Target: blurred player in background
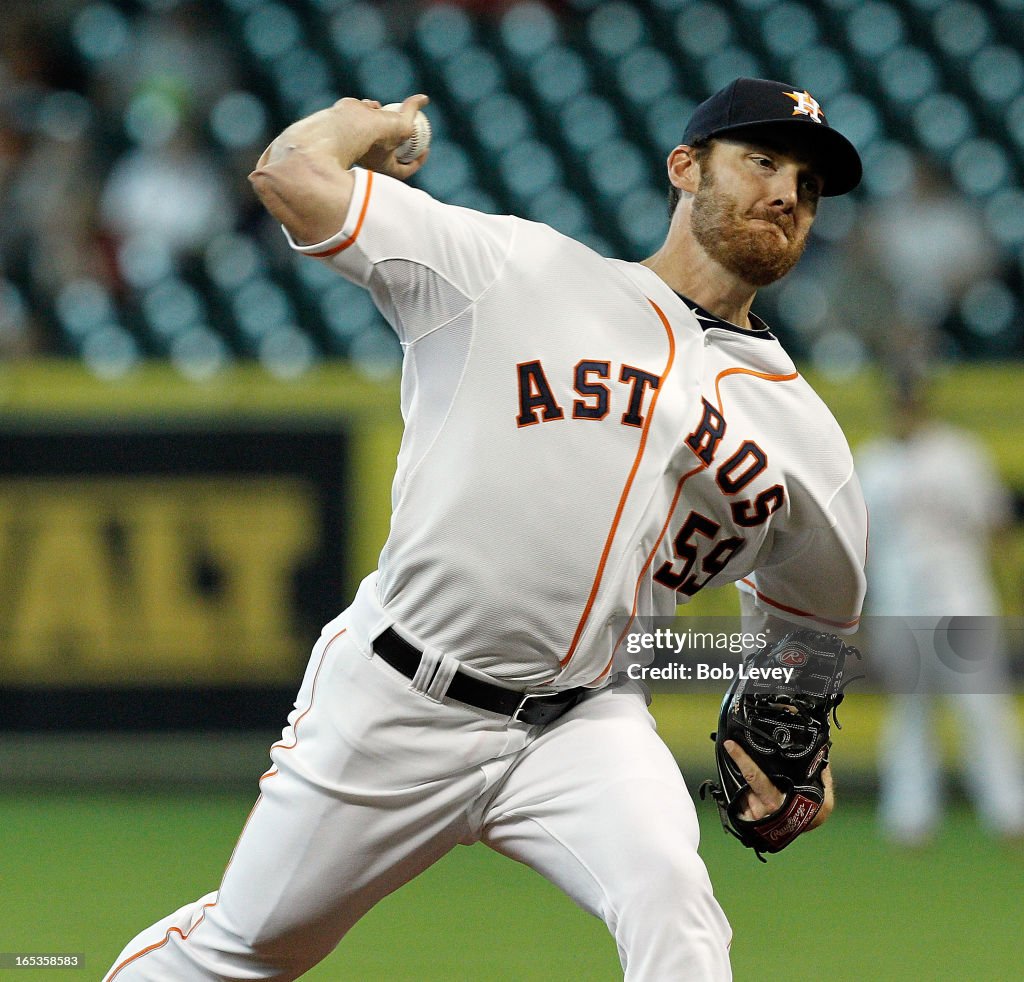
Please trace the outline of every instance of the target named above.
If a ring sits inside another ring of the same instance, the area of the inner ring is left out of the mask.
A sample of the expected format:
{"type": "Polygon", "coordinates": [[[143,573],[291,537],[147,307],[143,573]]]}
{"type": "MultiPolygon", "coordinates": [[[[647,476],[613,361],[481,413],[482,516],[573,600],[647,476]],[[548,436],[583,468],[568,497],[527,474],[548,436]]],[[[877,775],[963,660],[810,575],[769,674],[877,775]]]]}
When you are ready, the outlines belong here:
{"type": "Polygon", "coordinates": [[[940,694],[956,716],[960,731],[964,782],[987,829],[1006,839],[1024,839],[1024,775],[1014,702],[1010,697],[1004,642],[997,619],[1000,607],[990,568],[991,537],[1010,523],[1010,503],[985,447],[971,432],[937,420],[931,411],[927,382],[916,372],[906,372],[891,384],[891,432],[861,448],[856,460],[871,518],[868,609],[872,616],[873,650],[884,652],[891,690],[880,748],[880,822],[894,844],[925,846],[936,831],[942,812],[941,744],[935,718],[940,694]]]}

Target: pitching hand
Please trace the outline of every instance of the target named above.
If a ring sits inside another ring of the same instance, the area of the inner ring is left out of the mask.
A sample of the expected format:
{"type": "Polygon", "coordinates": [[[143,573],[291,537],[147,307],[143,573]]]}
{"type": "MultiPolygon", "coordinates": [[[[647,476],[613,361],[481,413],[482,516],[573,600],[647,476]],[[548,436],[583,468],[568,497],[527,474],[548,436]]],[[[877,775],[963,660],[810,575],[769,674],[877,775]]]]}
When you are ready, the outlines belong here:
{"type": "Polygon", "coordinates": [[[373,124],[378,130],[378,137],[368,151],[356,163],[360,166],[402,180],[407,180],[423,166],[429,156],[429,149],[419,157],[409,163],[401,163],[395,157],[395,150],[413,134],[416,113],[429,104],[429,96],[418,94],[404,99],[400,112],[381,112],[381,102],[374,100],[359,100],[362,105],[377,111],[373,124]]]}

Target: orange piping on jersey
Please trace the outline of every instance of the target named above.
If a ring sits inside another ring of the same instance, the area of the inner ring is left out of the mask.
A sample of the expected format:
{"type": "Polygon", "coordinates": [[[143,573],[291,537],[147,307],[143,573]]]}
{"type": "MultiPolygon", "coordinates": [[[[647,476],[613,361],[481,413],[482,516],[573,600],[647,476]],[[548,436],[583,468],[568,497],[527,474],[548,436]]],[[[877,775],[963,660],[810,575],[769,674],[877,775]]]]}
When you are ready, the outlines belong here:
{"type": "Polygon", "coordinates": [[[590,684],[600,681],[609,671],[614,661],[614,654],[622,643],[632,624],[637,612],[639,594],[642,583],[667,532],[684,485],[689,478],[695,474],[706,469],[708,465],[702,463],[684,474],[677,483],[677,487],[664,523],[654,544],[637,578],[632,607],[629,619],[615,644],[612,657],[599,675],[590,684]]]}
{"type": "Polygon", "coordinates": [[[665,315],[653,300],[646,298],[660,320],[668,338],[669,352],[665,367],[659,378],[658,388],[653,391],[650,407],[642,431],[637,453],[621,494],[598,566],[588,599],[566,656],[560,662],[560,667],[564,669],[574,655],[595,602],[603,576],[607,562],[630,491],[645,451],[650,427],[653,420],[657,402],[660,394],[665,388],[664,383],[672,368],[675,356],[675,340],[670,324],[665,315]]]}
{"type": "Polygon", "coordinates": [[[367,171],[367,183],[363,202],[354,231],[350,236],[340,243],[324,251],[304,254],[316,258],[327,258],[344,250],[355,243],[360,233],[369,203],[373,179],[373,171],[367,171]]]}
{"type": "Polygon", "coordinates": [[[109,982],[112,982],[123,969],[145,955],[161,948],[169,942],[172,933],[177,934],[185,941],[204,920],[207,909],[216,906],[216,902],[204,905],[202,913],[196,923],[190,928],[188,932],[184,933],[177,927],[170,927],[162,940],[145,948],[126,959],[117,966],[109,978],[109,982]]]}
{"type": "Polygon", "coordinates": [[[809,618],[836,628],[850,628],[856,626],[860,620],[860,616],[848,621],[834,621],[800,609],[788,606],[773,600],[760,592],[749,578],[744,578],[739,581],[750,587],[761,601],[780,610],[799,616],[809,618]]]}
{"type": "Polygon", "coordinates": [[[723,413],[722,399],[720,389],[720,383],[725,377],[736,374],[743,374],[769,381],[778,382],[795,380],[799,377],[799,373],[795,371],[785,375],[776,375],[759,372],[750,369],[735,367],[721,371],[716,378],[715,383],[716,400],[719,413],[723,413]]]}
{"type": "MultiPolygon", "coordinates": [[[[292,742],[288,744],[281,742],[272,745],[271,749],[289,750],[294,749],[298,741],[297,729],[299,725],[312,709],[319,675],[325,661],[327,652],[332,644],[348,630],[344,628],[328,641],[323,650],[312,682],[309,705],[298,717],[292,727],[292,742]]],[[[278,772],[272,767],[260,780],[272,776],[278,772]]]]}

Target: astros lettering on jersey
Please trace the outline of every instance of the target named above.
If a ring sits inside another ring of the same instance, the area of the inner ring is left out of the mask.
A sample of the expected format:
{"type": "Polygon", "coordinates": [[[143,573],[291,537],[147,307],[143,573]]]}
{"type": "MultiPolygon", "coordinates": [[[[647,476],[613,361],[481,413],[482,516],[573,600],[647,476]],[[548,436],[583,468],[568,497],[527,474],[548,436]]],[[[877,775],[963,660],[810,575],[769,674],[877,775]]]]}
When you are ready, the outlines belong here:
{"type": "Polygon", "coordinates": [[[392,531],[380,558],[376,596],[391,618],[469,668],[522,687],[601,685],[623,623],[631,616],[668,615],[702,589],[736,581],[766,613],[839,633],[854,630],[863,595],[867,521],[849,450],[838,425],[763,322],[742,331],[670,290],[661,278],[641,264],[606,259],[545,225],[448,206],[398,181],[357,168],[355,192],[345,225],[332,239],[296,250],[320,258],[370,291],[406,351],[401,406],[407,423],[394,483],[392,531]]]}

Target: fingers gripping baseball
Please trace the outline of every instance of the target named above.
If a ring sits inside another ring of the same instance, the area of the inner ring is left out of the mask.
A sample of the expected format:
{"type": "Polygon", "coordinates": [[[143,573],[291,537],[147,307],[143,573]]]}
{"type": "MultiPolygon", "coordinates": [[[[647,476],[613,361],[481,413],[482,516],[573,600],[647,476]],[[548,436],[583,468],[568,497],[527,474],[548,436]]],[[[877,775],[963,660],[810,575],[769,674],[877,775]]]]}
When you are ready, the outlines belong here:
{"type": "Polygon", "coordinates": [[[377,130],[377,137],[367,153],[356,162],[361,166],[403,180],[408,179],[424,165],[429,154],[430,126],[422,110],[429,102],[429,98],[421,93],[406,98],[402,103],[383,106],[376,100],[360,100],[362,105],[374,111],[373,123],[377,130]]]}

